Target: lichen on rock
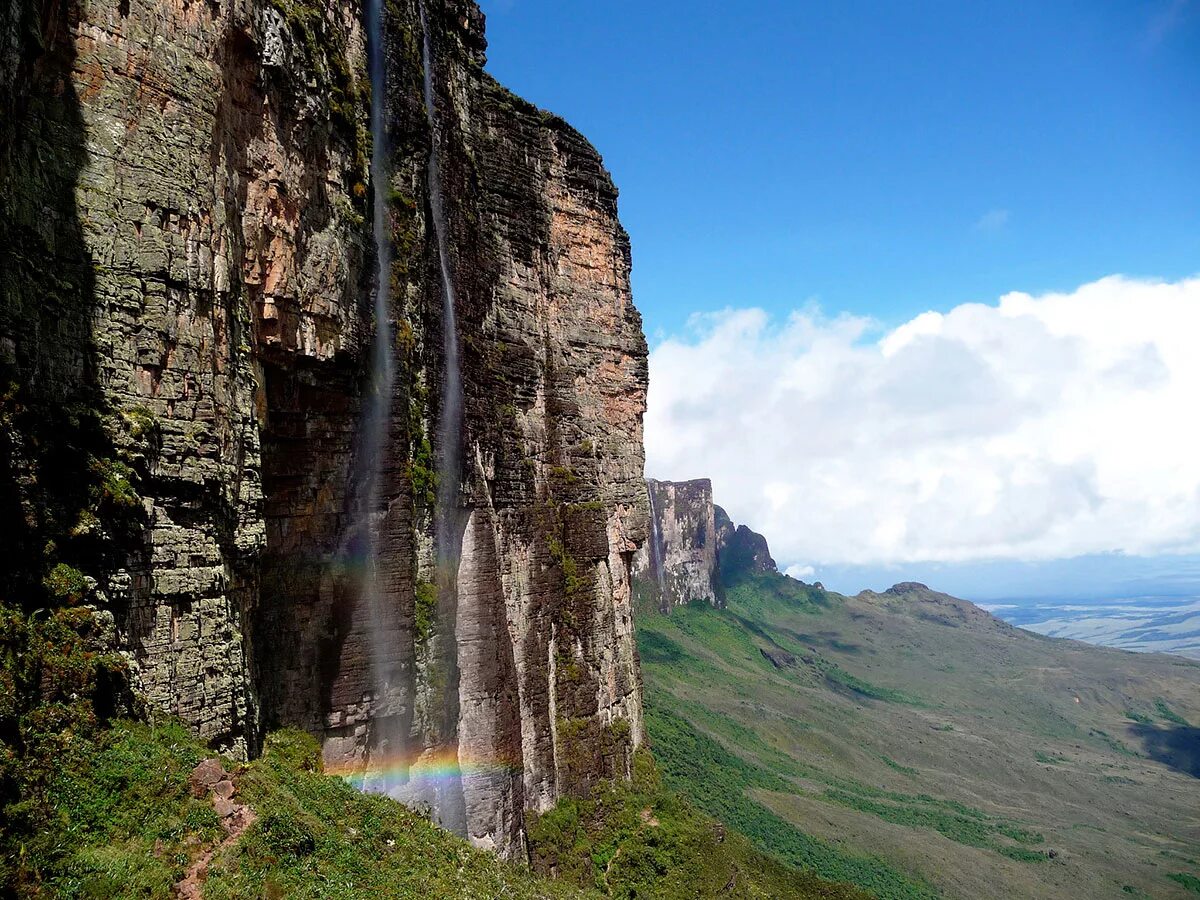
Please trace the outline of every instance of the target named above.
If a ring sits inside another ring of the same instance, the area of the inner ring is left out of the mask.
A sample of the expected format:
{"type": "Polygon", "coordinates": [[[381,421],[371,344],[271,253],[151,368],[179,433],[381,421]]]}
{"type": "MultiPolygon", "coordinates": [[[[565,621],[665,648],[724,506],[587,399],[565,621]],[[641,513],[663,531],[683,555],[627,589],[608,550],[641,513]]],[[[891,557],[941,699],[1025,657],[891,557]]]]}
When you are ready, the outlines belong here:
{"type": "Polygon", "coordinates": [[[479,844],[520,855],[526,810],[543,810],[597,778],[626,775],[643,730],[631,608],[631,562],[646,533],[642,440],[647,374],[645,338],[630,294],[630,243],[616,216],[617,193],[596,151],[565,122],[510,95],[485,74],[483,15],[470,0],[429,3],[452,268],[458,301],[465,407],[455,528],[462,562],[441,591],[433,553],[441,360],[441,306],[424,176],[431,138],[420,95],[419,18],[415,0],[386,2],[392,292],[397,372],[382,476],[380,580],[388,605],[382,621],[368,617],[347,525],[372,332],[369,221],[366,42],[358,0],[228,0],[206,4],[121,0],[12,2],[0,18],[0,197],[0,355],[6,400],[4,527],[24,542],[4,575],[41,597],[102,605],[141,696],[185,721],[216,750],[253,756],[268,726],[297,726],[321,738],[331,767],[363,766],[385,720],[403,734],[407,758],[441,754],[484,763],[461,780],[468,834],[479,844]],[[597,739],[581,767],[559,733],[561,723],[597,739]],[[394,650],[381,689],[367,649],[372,635],[394,650]]]}

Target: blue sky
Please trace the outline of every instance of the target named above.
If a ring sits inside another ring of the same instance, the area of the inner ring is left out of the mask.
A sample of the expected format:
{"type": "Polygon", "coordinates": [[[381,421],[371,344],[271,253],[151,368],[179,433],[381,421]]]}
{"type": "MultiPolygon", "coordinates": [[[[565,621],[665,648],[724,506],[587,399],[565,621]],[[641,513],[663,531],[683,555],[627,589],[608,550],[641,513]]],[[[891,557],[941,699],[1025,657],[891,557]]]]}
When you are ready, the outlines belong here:
{"type": "Polygon", "coordinates": [[[490,71],[514,91],[570,120],[599,147],[620,188],[622,219],[633,237],[635,294],[651,340],[680,330],[690,313],[736,305],[783,311],[814,299],[828,312],[850,311],[896,325],[921,311],[996,298],[1009,290],[1064,290],[1111,273],[1173,278],[1193,273],[1200,255],[1200,1],[983,3],[916,2],[641,2],[567,3],[544,0],[483,0],[488,19],[490,71]]]}
{"type": "Polygon", "coordinates": [[[621,190],[621,217],[633,240],[634,292],[652,347],[650,405],[646,420],[647,474],[660,479],[712,477],[717,500],[739,521],[766,533],[781,566],[844,591],[921,579],[973,599],[1200,591],[1200,420],[1195,413],[1200,294],[1200,0],[972,3],[946,0],[730,3],[626,0],[602,3],[482,0],[488,20],[490,71],[515,92],[567,118],[597,145],[621,190]]]}

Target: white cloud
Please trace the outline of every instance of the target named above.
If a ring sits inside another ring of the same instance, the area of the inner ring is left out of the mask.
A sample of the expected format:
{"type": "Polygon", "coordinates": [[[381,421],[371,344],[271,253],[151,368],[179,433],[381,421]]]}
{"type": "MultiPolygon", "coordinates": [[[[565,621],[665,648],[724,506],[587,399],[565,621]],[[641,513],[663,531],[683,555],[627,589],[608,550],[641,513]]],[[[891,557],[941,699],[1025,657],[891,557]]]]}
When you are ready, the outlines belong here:
{"type": "Polygon", "coordinates": [[[1011,217],[1009,210],[1005,209],[993,209],[988,211],[977,220],[974,225],[974,229],[978,231],[991,232],[999,231],[1008,223],[1011,217]]]}
{"type": "Polygon", "coordinates": [[[694,317],[689,336],[669,339],[653,350],[646,430],[648,475],[666,479],[711,476],[717,501],[737,520],[767,535],[776,559],[823,565],[1004,558],[1045,559],[1113,551],[1132,553],[1200,552],[1200,278],[1164,284],[1110,277],[1062,295],[1007,294],[996,305],[966,304],[945,313],[926,313],[884,335],[870,320],[845,316],[829,319],[810,308],[778,323],[756,308],[694,317]]]}
{"type": "Polygon", "coordinates": [[[785,574],[797,580],[805,580],[811,578],[815,573],[815,568],[810,565],[793,564],[787,567],[785,574]]]}

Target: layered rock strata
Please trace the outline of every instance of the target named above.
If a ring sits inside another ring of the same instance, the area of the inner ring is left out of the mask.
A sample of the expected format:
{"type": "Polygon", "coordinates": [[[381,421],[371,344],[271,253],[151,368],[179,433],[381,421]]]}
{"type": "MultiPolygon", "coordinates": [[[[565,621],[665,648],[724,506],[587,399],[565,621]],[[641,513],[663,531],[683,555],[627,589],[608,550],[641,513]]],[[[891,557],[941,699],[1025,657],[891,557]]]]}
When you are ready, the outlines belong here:
{"type": "Polygon", "coordinates": [[[770,554],[768,543],[765,537],[744,525],[735,525],[722,507],[716,506],[714,512],[717,552],[723,577],[729,581],[743,573],[771,573],[777,571],[777,566],[770,554]]]}
{"type": "Polygon", "coordinates": [[[706,602],[721,609],[725,604],[725,588],[744,576],[778,571],[765,537],[742,525],[735,525],[724,510],[713,503],[710,479],[673,482],[646,479],[646,487],[651,516],[648,540],[634,557],[634,571],[639,596],[656,604],[661,611],[668,613],[677,606],[694,601],[706,602]]]}
{"type": "Polygon", "coordinates": [[[651,594],[655,595],[660,609],[666,613],[676,606],[693,601],[702,601],[718,607],[724,607],[724,594],[717,563],[718,544],[711,481],[707,479],[673,482],[647,479],[646,486],[653,517],[648,540],[634,558],[634,570],[651,594]]]}
{"type": "Polygon", "coordinates": [[[202,4],[140,0],[7,0],[0,13],[0,197],[0,356],[7,396],[3,514],[22,541],[4,576],[35,594],[47,568],[65,559],[89,577],[88,601],[111,611],[143,694],[232,754],[254,754],[266,727],[297,724],[323,738],[328,763],[351,772],[382,756],[407,773],[450,759],[464,828],[476,843],[520,856],[526,814],[628,769],[643,726],[631,617],[631,562],[647,531],[641,429],[647,379],[645,342],[631,297],[629,240],[616,218],[616,191],[595,150],[568,124],[512,96],[484,73],[483,15],[467,0],[428,0],[452,273],[457,291],[465,413],[451,535],[455,572],[434,571],[441,359],[441,296],[424,176],[432,138],[421,98],[420,17],[414,0],[385,5],[393,306],[389,323],[372,321],[365,30],[357,0],[224,0],[202,4]],[[397,372],[384,459],[360,459],[355,447],[374,329],[392,330],[397,372]],[[366,466],[380,466],[379,559],[364,560],[349,504],[366,466]],[[55,491],[34,477],[74,466],[80,487],[42,517],[32,497],[55,491]],[[35,411],[68,409],[78,442],[55,450],[35,411]],[[372,618],[361,593],[364,566],[375,565],[387,608],[372,618]],[[390,649],[384,672],[371,664],[372,639],[390,649]]]}

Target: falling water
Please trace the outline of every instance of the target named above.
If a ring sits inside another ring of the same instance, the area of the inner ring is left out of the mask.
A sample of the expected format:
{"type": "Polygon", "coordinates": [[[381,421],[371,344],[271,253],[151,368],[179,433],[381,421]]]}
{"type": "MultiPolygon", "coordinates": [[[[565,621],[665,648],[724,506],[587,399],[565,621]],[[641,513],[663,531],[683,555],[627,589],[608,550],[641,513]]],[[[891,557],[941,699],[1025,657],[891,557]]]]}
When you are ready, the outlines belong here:
{"type": "Polygon", "coordinates": [[[449,554],[450,523],[457,499],[460,459],[459,445],[462,422],[462,389],[455,305],[455,293],[450,268],[450,256],[441,182],[439,142],[441,133],[436,111],[434,88],[431,38],[424,5],[420,2],[419,6],[423,37],[423,83],[425,107],[432,137],[432,143],[427,170],[428,191],[438,254],[443,300],[444,375],[440,429],[441,459],[439,470],[439,553],[449,554]]]}
{"type": "Polygon", "coordinates": [[[377,720],[374,728],[370,779],[365,783],[366,789],[386,793],[394,792],[392,766],[381,762],[402,752],[403,734],[393,734],[395,718],[380,714],[387,703],[395,648],[389,646],[388,635],[395,631],[387,625],[394,617],[386,607],[379,572],[379,535],[382,523],[381,482],[394,376],[390,314],[390,238],[387,210],[388,154],[385,121],[385,64],[382,28],[382,0],[368,0],[368,61],[371,84],[371,109],[372,155],[370,167],[373,211],[373,233],[377,265],[374,308],[375,326],[371,366],[371,382],[364,407],[359,440],[358,481],[354,499],[352,532],[361,564],[362,589],[371,617],[370,635],[373,684],[375,691],[377,720]]]}
{"type": "Polygon", "coordinates": [[[660,590],[661,595],[665,590],[664,577],[662,561],[662,546],[659,521],[655,506],[655,493],[653,482],[647,478],[646,483],[649,498],[650,510],[651,542],[648,553],[650,564],[654,571],[660,590]]]}
{"type": "MultiPolygon", "coordinates": [[[[456,539],[461,471],[461,436],[463,416],[463,396],[456,317],[456,300],[451,268],[448,227],[443,198],[440,161],[441,132],[435,97],[432,40],[424,2],[417,2],[422,30],[423,94],[431,138],[431,147],[427,165],[427,188],[441,280],[443,307],[443,379],[441,400],[435,541],[440,612],[452,620],[443,624],[444,633],[452,637],[453,610],[460,553],[456,539]]],[[[438,779],[434,786],[434,812],[444,827],[465,834],[466,826],[460,772],[455,764],[448,774],[438,779]]],[[[444,714],[448,731],[456,727],[457,711],[457,658],[452,644],[441,662],[451,673],[444,714]]]]}

